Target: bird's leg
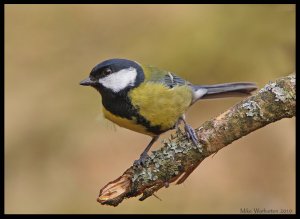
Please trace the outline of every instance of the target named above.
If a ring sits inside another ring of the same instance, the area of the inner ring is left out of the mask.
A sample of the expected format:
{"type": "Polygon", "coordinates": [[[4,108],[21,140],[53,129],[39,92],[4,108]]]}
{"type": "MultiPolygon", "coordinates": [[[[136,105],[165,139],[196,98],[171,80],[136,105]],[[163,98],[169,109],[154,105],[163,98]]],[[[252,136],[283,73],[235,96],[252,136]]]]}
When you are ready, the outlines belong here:
{"type": "Polygon", "coordinates": [[[176,123],[174,127],[175,130],[177,131],[181,122],[181,119],[179,119],[176,123]]]}
{"type": "Polygon", "coordinates": [[[186,123],[185,119],[185,115],[182,115],[179,120],[183,121],[184,125],[184,128],[187,136],[194,144],[195,145],[197,146],[199,141],[198,138],[197,134],[196,133],[192,127],[186,123]]]}
{"type": "Polygon", "coordinates": [[[158,136],[153,137],[149,144],[148,145],[140,156],[140,158],[139,159],[134,161],[134,165],[136,166],[137,165],[144,165],[144,164],[146,160],[149,156],[148,154],[147,154],[151,147],[154,143],[159,138],[159,134],[158,136]]]}

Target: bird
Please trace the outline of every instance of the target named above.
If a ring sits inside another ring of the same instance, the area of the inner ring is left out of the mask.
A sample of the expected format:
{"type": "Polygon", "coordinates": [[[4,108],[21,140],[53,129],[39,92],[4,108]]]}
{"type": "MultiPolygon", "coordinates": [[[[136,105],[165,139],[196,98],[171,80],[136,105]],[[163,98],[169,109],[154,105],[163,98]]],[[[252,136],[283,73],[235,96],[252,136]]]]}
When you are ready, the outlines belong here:
{"type": "Polygon", "coordinates": [[[185,114],[189,107],[199,100],[204,99],[210,99],[228,97],[238,97],[251,95],[251,92],[257,89],[256,84],[251,82],[240,82],[206,85],[195,85],[179,76],[169,71],[161,69],[151,65],[145,65],[131,60],[120,58],[113,58],[101,62],[92,69],[88,77],[79,83],[83,86],[91,86],[100,93],[103,107],[102,108],[104,117],[121,127],[150,136],[151,140],[139,157],[139,159],[134,161],[133,166],[144,165],[149,156],[148,152],[152,146],[158,139],[161,134],[169,130],[178,128],[178,125],[183,121],[185,133],[187,137],[193,144],[197,145],[199,141],[196,133],[192,127],[186,122],[185,114]]]}

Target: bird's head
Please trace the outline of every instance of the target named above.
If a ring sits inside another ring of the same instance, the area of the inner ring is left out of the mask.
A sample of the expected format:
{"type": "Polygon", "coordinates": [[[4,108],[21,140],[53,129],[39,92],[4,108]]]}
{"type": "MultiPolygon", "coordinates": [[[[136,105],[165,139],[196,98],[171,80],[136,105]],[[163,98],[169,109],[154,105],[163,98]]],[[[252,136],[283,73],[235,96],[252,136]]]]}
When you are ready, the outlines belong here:
{"type": "Polygon", "coordinates": [[[109,59],[98,64],[94,67],[90,73],[89,77],[84,80],[80,82],[80,85],[87,86],[91,86],[98,90],[101,94],[104,92],[112,92],[116,94],[120,92],[128,91],[133,88],[139,85],[144,79],[144,75],[142,67],[136,62],[130,60],[122,59],[109,59]]]}

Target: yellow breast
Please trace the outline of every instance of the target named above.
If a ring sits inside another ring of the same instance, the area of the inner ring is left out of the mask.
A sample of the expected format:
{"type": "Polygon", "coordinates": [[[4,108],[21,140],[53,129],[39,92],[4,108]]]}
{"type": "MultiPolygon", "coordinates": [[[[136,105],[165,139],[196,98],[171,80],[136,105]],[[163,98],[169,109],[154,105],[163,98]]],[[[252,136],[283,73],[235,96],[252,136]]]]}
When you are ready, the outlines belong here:
{"type": "Polygon", "coordinates": [[[151,126],[161,126],[161,130],[168,130],[174,127],[179,118],[179,117],[183,115],[190,105],[192,101],[192,93],[191,89],[187,86],[176,86],[171,89],[161,84],[157,83],[147,82],[148,83],[143,83],[138,87],[132,90],[128,94],[131,100],[132,105],[139,109],[139,113],[146,119],[149,121],[151,126]]]}
{"type": "Polygon", "coordinates": [[[148,131],[147,131],[145,127],[141,125],[136,123],[136,119],[133,116],[131,120],[117,116],[113,114],[107,110],[103,107],[103,111],[104,117],[111,121],[120,126],[137,132],[148,135],[153,136],[157,135],[148,131]]]}

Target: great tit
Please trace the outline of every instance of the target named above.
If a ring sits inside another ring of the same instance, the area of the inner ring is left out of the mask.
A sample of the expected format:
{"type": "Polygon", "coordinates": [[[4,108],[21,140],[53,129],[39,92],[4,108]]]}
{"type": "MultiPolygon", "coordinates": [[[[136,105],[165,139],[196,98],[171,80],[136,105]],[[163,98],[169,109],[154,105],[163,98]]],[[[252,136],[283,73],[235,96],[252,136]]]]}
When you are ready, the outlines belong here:
{"type": "Polygon", "coordinates": [[[198,138],[193,128],[186,123],[184,114],[188,108],[200,99],[209,99],[225,97],[245,96],[257,89],[255,83],[244,82],[207,85],[194,85],[171,72],[147,65],[143,65],[135,61],[124,59],[109,59],[98,64],[91,70],[89,77],[79,83],[80,85],[94,87],[102,96],[103,111],[104,117],[122,127],[151,136],[152,139],[138,159],[134,163],[134,165],[143,165],[148,156],[148,152],[154,142],[158,139],[160,134],[177,127],[182,120],[187,136],[194,144],[198,145],[198,138]]]}

